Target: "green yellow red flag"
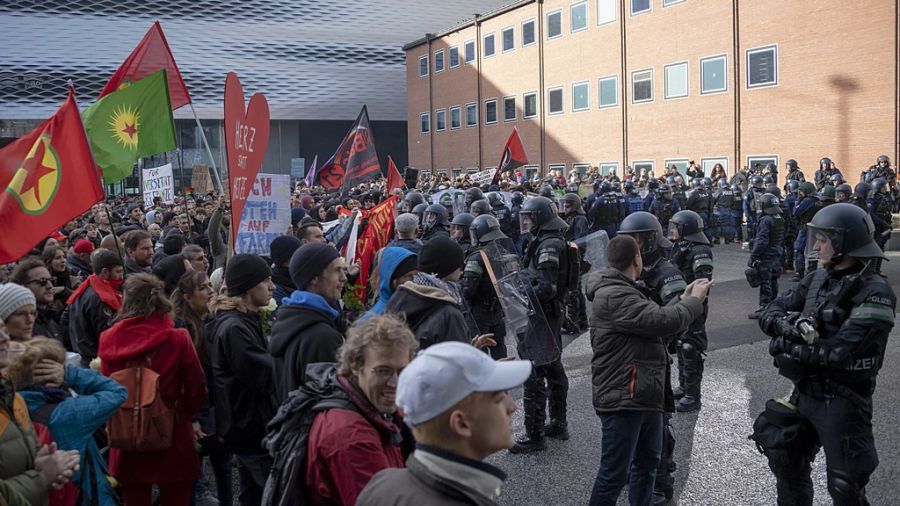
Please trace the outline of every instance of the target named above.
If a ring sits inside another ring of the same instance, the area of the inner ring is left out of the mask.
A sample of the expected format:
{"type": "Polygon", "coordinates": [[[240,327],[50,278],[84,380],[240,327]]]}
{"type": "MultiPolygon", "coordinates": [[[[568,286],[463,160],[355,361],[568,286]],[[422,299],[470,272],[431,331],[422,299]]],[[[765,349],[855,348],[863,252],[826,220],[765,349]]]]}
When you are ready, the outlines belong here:
{"type": "Polygon", "coordinates": [[[112,184],[132,174],[135,161],[139,158],[175,149],[176,139],[165,70],[160,70],[119,90],[104,96],[85,110],[82,116],[93,154],[107,184],[112,184]]]}

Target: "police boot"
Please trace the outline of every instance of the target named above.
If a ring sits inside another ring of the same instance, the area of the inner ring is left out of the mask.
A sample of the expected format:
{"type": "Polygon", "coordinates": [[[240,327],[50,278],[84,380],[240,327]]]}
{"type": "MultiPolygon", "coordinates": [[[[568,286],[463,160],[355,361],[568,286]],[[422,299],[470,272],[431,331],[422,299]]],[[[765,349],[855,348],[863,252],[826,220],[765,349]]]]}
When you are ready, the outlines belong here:
{"type": "Polygon", "coordinates": [[[568,431],[566,418],[551,418],[550,423],[544,427],[544,435],[547,437],[562,440],[568,440],[570,436],[568,431]]]}
{"type": "Polygon", "coordinates": [[[673,388],[673,396],[676,401],[681,399],[685,395],[685,391],[683,385],[685,384],[684,365],[684,361],[683,356],[681,352],[680,345],[678,345],[678,386],[673,388]]]}
{"type": "Polygon", "coordinates": [[[544,437],[544,425],[546,414],[546,392],[540,384],[545,380],[536,376],[534,371],[526,382],[523,402],[524,406],[524,424],[526,432],[524,436],[517,438],[515,445],[509,451],[514,454],[530,453],[546,449],[546,441],[544,437]]]}
{"type": "Polygon", "coordinates": [[[547,445],[543,434],[527,434],[517,439],[515,445],[508,451],[513,454],[523,454],[546,450],[547,445]]]}
{"type": "Polygon", "coordinates": [[[700,410],[701,406],[701,385],[703,370],[703,359],[701,353],[691,343],[682,343],[682,355],[684,359],[684,377],[685,375],[684,389],[685,395],[677,402],[675,407],[678,412],[692,412],[700,410]]]}

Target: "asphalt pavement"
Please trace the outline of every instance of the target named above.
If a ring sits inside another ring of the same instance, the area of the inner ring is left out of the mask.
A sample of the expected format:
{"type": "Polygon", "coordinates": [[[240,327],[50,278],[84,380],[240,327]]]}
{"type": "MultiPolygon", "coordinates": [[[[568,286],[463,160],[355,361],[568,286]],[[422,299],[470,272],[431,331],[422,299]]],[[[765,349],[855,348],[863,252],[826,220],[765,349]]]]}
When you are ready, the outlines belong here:
{"type": "MultiPolygon", "coordinates": [[[[776,503],[774,479],[764,458],[747,437],[752,431],[753,422],[770,397],[789,395],[791,382],[779,376],[767,351],[768,339],[746,315],[757,307],[758,291],[749,287],[743,275],[749,253],[736,245],[714,247],[715,271],[707,329],[710,342],[702,388],[702,410],[696,413],[675,413],[673,420],[676,442],[675,459],[677,466],[674,505],[772,505],[776,503]]],[[[570,439],[565,441],[550,440],[547,451],[526,455],[513,455],[503,451],[488,460],[509,474],[500,503],[511,505],[587,505],[599,462],[601,433],[599,419],[591,407],[590,344],[586,335],[568,336],[562,359],[570,381],[568,408],[570,439]]],[[[899,504],[900,459],[900,410],[896,407],[900,401],[900,328],[895,327],[888,342],[884,366],[879,375],[874,401],[874,429],[880,464],[866,489],[872,505],[899,504]]],[[[816,505],[832,504],[826,489],[824,454],[820,452],[813,466],[816,505]]],[[[888,253],[893,261],[885,263],[884,271],[896,293],[900,293],[900,253],[888,253]]],[[[514,416],[514,431],[523,432],[520,408],[514,416]]],[[[783,291],[793,285],[786,274],[779,282],[783,291]]],[[[520,389],[512,393],[521,407],[520,389]]],[[[619,504],[627,504],[624,491],[619,504]]]]}

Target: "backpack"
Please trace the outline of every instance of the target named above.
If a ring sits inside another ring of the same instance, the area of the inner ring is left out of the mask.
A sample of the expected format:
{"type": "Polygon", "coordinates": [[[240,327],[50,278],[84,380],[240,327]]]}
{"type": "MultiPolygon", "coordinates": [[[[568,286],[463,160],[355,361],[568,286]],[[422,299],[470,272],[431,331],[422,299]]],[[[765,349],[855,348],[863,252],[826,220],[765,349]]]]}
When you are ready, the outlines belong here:
{"type": "Polygon", "coordinates": [[[167,449],[171,446],[174,422],[174,411],[166,405],[160,394],[160,375],[150,368],[151,356],[146,356],[143,365],[133,365],[109,375],[128,390],[128,398],[114,413],[107,423],[107,430],[110,447],[126,451],[141,452],[155,452],[167,449]]]}

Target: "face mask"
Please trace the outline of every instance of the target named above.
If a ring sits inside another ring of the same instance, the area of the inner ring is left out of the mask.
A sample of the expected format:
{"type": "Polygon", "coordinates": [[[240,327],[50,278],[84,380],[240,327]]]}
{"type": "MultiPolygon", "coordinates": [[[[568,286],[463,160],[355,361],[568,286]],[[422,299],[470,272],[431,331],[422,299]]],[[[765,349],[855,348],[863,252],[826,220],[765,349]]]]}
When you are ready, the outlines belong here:
{"type": "Polygon", "coordinates": [[[118,291],[119,291],[121,287],[124,282],[124,278],[120,279],[112,279],[108,280],[108,282],[112,288],[118,291]]]}

